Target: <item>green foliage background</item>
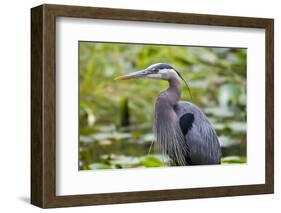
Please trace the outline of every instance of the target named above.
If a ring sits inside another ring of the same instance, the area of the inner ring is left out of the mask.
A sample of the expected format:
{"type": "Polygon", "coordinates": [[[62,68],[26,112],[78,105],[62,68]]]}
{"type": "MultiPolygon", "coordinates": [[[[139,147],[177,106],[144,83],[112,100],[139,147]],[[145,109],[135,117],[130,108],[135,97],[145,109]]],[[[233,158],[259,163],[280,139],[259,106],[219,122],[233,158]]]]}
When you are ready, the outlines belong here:
{"type": "MultiPolygon", "coordinates": [[[[160,153],[154,144],[150,147],[154,138],[152,133],[154,113],[154,103],[159,93],[168,87],[167,82],[159,80],[145,80],[113,81],[115,77],[142,69],[152,64],[161,62],[170,64],[178,70],[187,81],[191,90],[192,102],[199,106],[207,115],[215,127],[222,147],[223,155],[222,163],[246,163],[246,78],[247,50],[240,48],[221,48],[154,45],[79,42],[80,116],[79,166],[81,170],[142,167],[156,167],[167,166],[168,158],[160,153]]],[[[183,87],[181,99],[190,101],[188,90],[183,87]]]]}

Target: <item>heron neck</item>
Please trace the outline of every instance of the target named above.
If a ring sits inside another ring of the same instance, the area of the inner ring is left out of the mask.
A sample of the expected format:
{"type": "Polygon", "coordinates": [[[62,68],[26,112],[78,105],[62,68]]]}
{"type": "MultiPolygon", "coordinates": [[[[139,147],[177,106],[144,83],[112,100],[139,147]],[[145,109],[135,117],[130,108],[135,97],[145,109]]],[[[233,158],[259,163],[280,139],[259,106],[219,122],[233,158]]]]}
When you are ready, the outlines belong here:
{"type": "Polygon", "coordinates": [[[163,102],[173,107],[180,99],[181,95],[181,82],[177,79],[175,78],[168,80],[169,84],[169,88],[160,94],[158,98],[159,99],[158,101],[162,102],[163,105],[163,102]]]}
{"type": "Polygon", "coordinates": [[[173,78],[168,81],[169,83],[169,88],[164,91],[158,96],[156,104],[157,105],[159,104],[163,106],[163,105],[172,107],[180,100],[181,94],[181,83],[179,79],[173,78]]]}
{"type": "Polygon", "coordinates": [[[179,79],[178,78],[174,78],[170,80],[169,81],[169,88],[167,89],[167,93],[168,91],[172,96],[173,94],[174,99],[173,102],[174,100],[173,104],[175,104],[180,100],[181,94],[181,83],[179,79]]]}

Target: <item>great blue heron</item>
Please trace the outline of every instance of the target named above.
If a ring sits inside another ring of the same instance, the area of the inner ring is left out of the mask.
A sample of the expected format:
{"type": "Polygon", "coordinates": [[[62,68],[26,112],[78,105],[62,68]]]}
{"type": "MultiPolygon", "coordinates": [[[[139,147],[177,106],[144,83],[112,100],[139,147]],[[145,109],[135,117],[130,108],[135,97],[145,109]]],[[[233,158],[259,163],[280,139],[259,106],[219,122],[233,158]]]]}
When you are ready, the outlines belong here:
{"type": "Polygon", "coordinates": [[[197,165],[220,164],[221,158],[221,150],[217,136],[214,128],[205,115],[198,107],[190,102],[184,101],[180,101],[181,91],[181,80],[185,81],[178,71],[170,65],[162,63],[158,63],[152,65],[145,69],[122,76],[116,78],[116,80],[121,80],[141,78],[161,79],[169,82],[169,88],[161,93],[158,97],[155,106],[154,131],[156,138],[156,142],[159,143],[161,151],[168,155],[175,165],[183,166],[188,165],[197,165]]]}

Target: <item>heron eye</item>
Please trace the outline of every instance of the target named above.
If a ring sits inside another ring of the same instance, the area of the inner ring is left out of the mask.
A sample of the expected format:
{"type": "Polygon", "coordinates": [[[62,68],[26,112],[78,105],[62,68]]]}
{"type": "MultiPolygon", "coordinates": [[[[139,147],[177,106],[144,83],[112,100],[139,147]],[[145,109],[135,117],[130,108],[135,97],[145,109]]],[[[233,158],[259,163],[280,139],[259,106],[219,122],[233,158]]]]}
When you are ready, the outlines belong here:
{"type": "Polygon", "coordinates": [[[156,68],[153,68],[152,70],[153,72],[157,72],[160,71],[156,68]]]}

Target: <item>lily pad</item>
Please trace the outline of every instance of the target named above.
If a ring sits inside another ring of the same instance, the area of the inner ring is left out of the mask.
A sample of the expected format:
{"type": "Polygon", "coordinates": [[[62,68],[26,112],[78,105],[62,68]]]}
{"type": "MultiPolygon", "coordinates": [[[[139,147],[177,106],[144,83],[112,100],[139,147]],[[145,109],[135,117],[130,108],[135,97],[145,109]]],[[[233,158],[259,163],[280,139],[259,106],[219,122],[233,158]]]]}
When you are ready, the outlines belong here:
{"type": "Polygon", "coordinates": [[[112,169],[112,166],[102,163],[94,163],[89,165],[90,169],[94,170],[97,169],[112,169]]]}

